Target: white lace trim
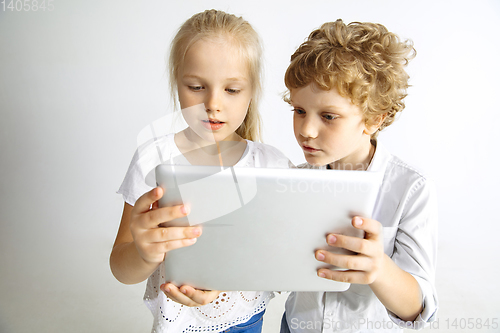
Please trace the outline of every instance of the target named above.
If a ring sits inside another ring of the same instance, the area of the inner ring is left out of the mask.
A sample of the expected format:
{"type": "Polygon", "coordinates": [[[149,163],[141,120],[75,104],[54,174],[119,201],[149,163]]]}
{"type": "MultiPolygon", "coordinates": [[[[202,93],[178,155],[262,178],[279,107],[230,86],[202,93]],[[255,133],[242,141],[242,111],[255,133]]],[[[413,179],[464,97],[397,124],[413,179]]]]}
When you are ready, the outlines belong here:
{"type": "Polygon", "coordinates": [[[148,281],[144,298],[145,303],[153,314],[154,320],[152,332],[158,333],[163,332],[181,332],[185,333],[198,332],[220,332],[230,327],[247,321],[254,315],[264,310],[269,302],[274,296],[274,292],[236,291],[223,292],[212,303],[199,307],[187,307],[179,304],[166,297],[164,293],[160,291],[160,285],[165,283],[164,270],[163,262],[150,277],[148,281]]]}

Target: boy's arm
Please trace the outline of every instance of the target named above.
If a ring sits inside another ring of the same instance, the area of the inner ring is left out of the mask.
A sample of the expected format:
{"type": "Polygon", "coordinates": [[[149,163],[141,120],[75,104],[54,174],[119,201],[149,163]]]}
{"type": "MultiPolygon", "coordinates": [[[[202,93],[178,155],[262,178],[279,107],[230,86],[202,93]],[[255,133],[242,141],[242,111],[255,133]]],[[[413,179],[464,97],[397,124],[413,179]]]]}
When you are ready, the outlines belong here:
{"type": "Polygon", "coordinates": [[[412,275],[398,267],[391,258],[384,254],[384,267],[381,274],[370,286],[373,292],[385,307],[404,321],[414,321],[422,311],[423,307],[422,296],[419,284],[412,275]]]}
{"type": "Polygon", "coordinates": [[[413,321],[422,310],[422,297],[418,283],[413,276],[400,268],[384,253],[382,232],[382,225],[378,221],[366,218],[354,217],[352,223],[354,227],[365,231],[365,239],[334,234],[327,235],[327,241],[329,245],[346,249],[358,253],[354,255],[348,255],[336,254],[322,250],[316,251],[316,258],[321,261],[339,267],[348,269],[344,271],[336,271],[328,269],[318,269],[318,275],[325,278],[343,282],[369,285],[375,294],[386,308],[405,321],[413,321]]]}
{"type": "MultiPolygon", "coordinates": [[[[330,262],[340,262],[339,266],[349,264],[351,270],[361,270],[356,275],[350,275],[338,276],[336,272],[324,271],[334,279],[349,279],[355,283],[371,284],[372,289],[389,311],[391,319],[399,325],[403,325],[408,328],[420,328],[427,322],[432,321],[438,308],[438,302],[434,284],[434,278],[437,255],[437,200],[434,185],[429,179],[420,178],[414,182],[411,190],[405,191],[406,196],[400,200],[400,208],[394,217],[397,222],[397,232],[390,258],[386,254],[382,255],[383,251],[381,224],[375,220],[363,219],[363,223],[366,227],[379,225],[371,231],[372,239],[352,239],[354,243],[359,242],[356,248],[363,253],[355,256],[350,256],[330,258],[330,262]],[[407,315],[409,309],[413,308],[417,299],[422,310],[412,319],[413,314],[407,315]],[[405,322],[399,321],[411,318],[405,322]],[[359,268],[352,268],[356,264],[359,268]],[[383,270],[376,269],[383,266],[383,270]],[[364,275],[365,281],[360,277],[364,275]]],[[[338,236],[337,246],[341,246],[342,241],[349,243],[345,236],[338,236]]]]}

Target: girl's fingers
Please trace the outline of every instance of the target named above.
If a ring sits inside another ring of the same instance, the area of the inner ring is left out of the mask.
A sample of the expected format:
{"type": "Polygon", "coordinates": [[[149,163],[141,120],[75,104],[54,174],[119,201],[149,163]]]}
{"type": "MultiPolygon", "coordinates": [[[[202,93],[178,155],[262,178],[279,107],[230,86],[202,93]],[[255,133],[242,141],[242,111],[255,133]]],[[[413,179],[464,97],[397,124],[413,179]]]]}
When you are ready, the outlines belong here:
{"type": "Polygon", "coordinates": [[[183,286],[180,288],[178,288],[174,285],[170,283],[165,284],[160,286],[161,290],[170,298],[176,302],[190,307],[201,306],[205,305],[209,303],[216,298],[219,292],[217,291],[206,291],[195,289],[191,287],[187,286],[183,286]]]}
{"type": "Polygon", "coordinates": [[[181,292],[178,287],[170,283],[160,285],[160,289],[165,293],[165,295],[174,301],[183,305],[191,307],[195,306],[199,306],[197,304],[188,297],[181,292]]]}
{"type": "Polygon", "coordinates": [[[145,243],[141,246],[137,248],[141,256],[145,261],[159,263],[165,259],[165,255],[170,251],[184,247],[190,246],[196,243],[197,238],[184,238],[186,239],[162,242],[150,243],[145,243]]]}
{"type": "Polygon", "coordinates": [[[151,243],[157,243],[174,241],[179,240],[190,239],[199,237],[202,233],[202,227],[159,227],[148,231],[147,241],[151,243]]]}
{"type": "Polygon", "coordinates": [[[197,304],[201,305],[205,305],[208,304],[217,298],[220,292],[219,291],[211,290],[204,290],[196,289],[190,286],[180,286],[179,290],[197,304]]]}
{"type": "Polygon", "coordinates": [[[163,196],[163,190],[161,187],[157,187],[144,194],[138,199],[137,200],[134,205],[134,209],[138,214],[144,213],[150,210],[151,205],[158,200],[163,196]]]}
{"type": "Polygon", "coordinates": [[[163,253],[166,253],[173,250],[185,247],[190,246],[196,243],[197,239],[198,238],[191,238],[189,239],[185,238],[187,239],[169,241],[160,243],[153,243],[155,244],[151,245],[156,247],[156,251],[163,253]]]}
{"type": "Polygon", "coordinates": [[[178,218],[184,217],[184,216],[188,215],[189,211],[188,207],[184,205],[178,205],[176,206],[159,208],[143,213],[141,218],[143,226],[146,229],[157,227],[160,223],[168,222],[178,218]]]}

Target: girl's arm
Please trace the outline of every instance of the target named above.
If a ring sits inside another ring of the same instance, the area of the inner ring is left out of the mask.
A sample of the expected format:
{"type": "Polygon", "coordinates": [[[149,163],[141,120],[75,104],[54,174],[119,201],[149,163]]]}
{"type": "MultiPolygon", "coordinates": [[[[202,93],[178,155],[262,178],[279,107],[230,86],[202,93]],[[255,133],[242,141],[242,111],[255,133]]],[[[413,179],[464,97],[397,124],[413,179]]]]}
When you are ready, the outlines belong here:
{"type": "Polygon", "coordinates": [[[183,206],[178,206],[159,208],[157,201],[163,196],[163,189],[156,188],[142,195],[133,206],[125,203],[120,225],[110,257],[110,266],[113,274],[121,283],[132,284],[142,282],[150,276],[164,259],[167,251],[194,244],[196,240],[201,234],[201,227],[160,227],[159,224],[187,215],[187,209],[183,206]]]}
{"type": "Polygon", "coordinates": [[[365,239],[334,234],[327,235],[327,241],[329,245],[346,249],[358,253],[354,255],[348,255],[336,254],[321,250],[316,251],[316,259],[335,266],[348,269],[345,271],[338,271],[323,269],[318,270],[318,276],[337,281],[360,284],[368,284],[372,290],[386,308],[403,320],[412,321],[422,312],[422,297],[419,285],[413,276],[400,268],[384,253],[381,223],[373,219],[354,217],[352,223],[354,227],[365,231],[365,239]]]}

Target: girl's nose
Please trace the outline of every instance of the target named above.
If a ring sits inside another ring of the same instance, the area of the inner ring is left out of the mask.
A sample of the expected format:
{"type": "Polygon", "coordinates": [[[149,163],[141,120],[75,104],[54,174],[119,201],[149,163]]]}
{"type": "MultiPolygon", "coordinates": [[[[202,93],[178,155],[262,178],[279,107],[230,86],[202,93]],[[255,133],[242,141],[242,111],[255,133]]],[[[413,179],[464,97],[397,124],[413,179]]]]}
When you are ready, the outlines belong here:
{"type": "Polygon", "coordinates": [[[207,95],[205,103],[206,111],[209,112],[220,112],[221,110],[221,98],[220,94],[214,91],[210,91],[207,95]]]}

